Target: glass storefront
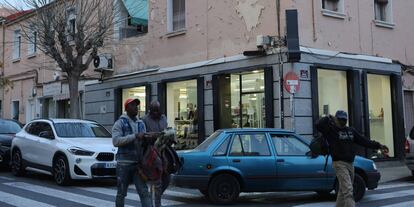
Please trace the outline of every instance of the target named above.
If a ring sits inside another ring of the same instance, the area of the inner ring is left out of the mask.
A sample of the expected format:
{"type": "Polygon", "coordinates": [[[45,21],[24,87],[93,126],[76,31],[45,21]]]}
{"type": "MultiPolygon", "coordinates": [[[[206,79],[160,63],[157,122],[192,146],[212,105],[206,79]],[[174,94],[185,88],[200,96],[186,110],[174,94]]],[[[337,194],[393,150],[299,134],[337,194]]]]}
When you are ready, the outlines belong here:
{"type": "Polygon", "coordinates": [[[394,157],[393,127],[392,114],[391,85],[389,76],[368,74],[367,76],[368,88],[369,117],[370,133],[371,139],[379,142],[389,147],[389,156],[394,157]]]}
{"type": "MultiPolygon", "coordinates": [[[[146,110],[146,87],[144,86],[139,86],[141,87],[126,88],[122,89],[122,102],[123,103],[129,98],[136,98],[140,100],[139,114],[137,115],[142,118],[146,113],[145,108],[146,110]]],[[[125,109],[122,109],[122,111],[125,111],[125,109]]],[[[123,108],[123,104],[122,105],[123,108]]]]}
{"type": "Polygon", "coordinates": [[[225,128],[241,128],[245,127],[262,128],[266,126],[265,119],[265,109],[264,76],[263,70],[256,70],[252,72],[239,74],[229,74],[218,76],[218,83],[219,87],[217,96],[219,104],[218,106],[220,117],[218,127],[222,129],[225,128]]]}
{"type": "Polygon", "coordinates": [[[345,71],[329,70],[318,69],[318,86],[319,114],[319,118],[329,115],[329,114],[334,115],[337,110],[343,110],[348,111],[348,99],[347,78],[347,74],[345,71]]]}
{"type": "Polygon", "coordinates": [[[172,82],[166,84],[166,105],[167,110],[166,114],[168,121],[169,126],[175,128],[177,133],[177,138],[178,144],[176,145],[176,149],[190,149],[195,148],[198,144],[198,127],[197,94],[197,80],[187,80],[189,81],[172,82]]]}

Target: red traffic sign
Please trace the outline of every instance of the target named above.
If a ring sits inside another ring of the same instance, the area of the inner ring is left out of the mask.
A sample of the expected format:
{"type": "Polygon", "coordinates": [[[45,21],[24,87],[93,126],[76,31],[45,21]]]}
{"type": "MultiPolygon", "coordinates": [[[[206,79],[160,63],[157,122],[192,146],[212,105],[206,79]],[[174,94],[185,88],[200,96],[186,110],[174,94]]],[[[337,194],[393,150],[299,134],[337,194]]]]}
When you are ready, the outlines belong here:
{"type": "Polygon", "coordinates": [[[298,92],[300,88],[300,83],[298,75],[294,72],[291,71],[286,74],[285,73],[284,80],[284,86],[285,90],[291,94],[294,94],[298,92]]]}

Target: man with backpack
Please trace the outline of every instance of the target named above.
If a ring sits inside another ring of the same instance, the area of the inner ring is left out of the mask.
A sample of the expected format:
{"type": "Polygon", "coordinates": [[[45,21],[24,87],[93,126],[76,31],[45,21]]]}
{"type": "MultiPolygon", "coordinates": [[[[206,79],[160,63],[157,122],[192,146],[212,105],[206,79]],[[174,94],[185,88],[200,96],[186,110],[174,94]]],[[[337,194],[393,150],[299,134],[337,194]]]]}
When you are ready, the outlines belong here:
{"type": "Polygon", "coordinates": [[[353,190],[354,168],[353,164],[356,153],[356,149],[353,147],[354,143],[369,148],[382,150],[386,153],[388,153],[388,148],[375,141],[370,140],[357,132],[354,128],[348,127],[346,126],[348,118],[347,113],[342,110],[338,110],[333,118],[331,115],[322,118],[317,122],[315,126],[318,131],[322,133],[328,144],[329,149],[329,153],[332,157],[333,165],[339,185],[339,189],[336,202],[336,207],[355,207],[355,202],[353,196],[353,190]]]}
{"type": "MultiPolygon", "coordinates": [[[[160,103],[155,100],[150,103],[149,109],[150,108],[149,114],[148,114],[143,118],[143,122],[145,123],[146,128],[148,132],[152,132],[157,133],[153,135],[158,137],[160,133],[167,129],[168,125],[166,116],[160,113],[160,103]]],[[[162,195],[166,189],[167,189],[170,182],[170,173],[169,175],[166,171],[162,172],[161,178],[157,183],[156,181],[155,190],[155,207],[157,207],[161,206],[161,199],[162,195]]]]}
{"type": "Polygon", "coordinates": [[[124,207],[124,201],[128,191],[129,184],[133,182],[140,197],[142,207],[150,207],[152,206],[150,193],[149,193],[147,185],[143,179],[137,174],[137,167],[143,155],[143,149],[142,145],[144,141],[146,129],[144,124],[137,116],[140,103],[139,99],[127,99],[124,104],[126,115],[122,115],[115,123],[112,129],[112,137],[113,145],[119,148],[116,155],[117,165],[116,173],[117,175],[117,184],[116,207],[124,207]]]}

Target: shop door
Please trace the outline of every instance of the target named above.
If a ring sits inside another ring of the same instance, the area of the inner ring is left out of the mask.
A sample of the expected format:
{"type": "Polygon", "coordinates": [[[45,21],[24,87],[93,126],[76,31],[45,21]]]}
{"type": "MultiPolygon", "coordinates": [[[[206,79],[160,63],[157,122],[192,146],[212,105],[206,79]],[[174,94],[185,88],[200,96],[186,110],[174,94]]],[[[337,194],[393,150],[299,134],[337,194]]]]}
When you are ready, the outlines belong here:
{"type": "Polygon", "coordinates": [[[242,119],[241,124],[242,122],[242,127],[255,128],[261,128],[265,127],[265,98],[264,93],[250,93],[248,94],[243,94],[241,99],[242,109],[242,119]]]}

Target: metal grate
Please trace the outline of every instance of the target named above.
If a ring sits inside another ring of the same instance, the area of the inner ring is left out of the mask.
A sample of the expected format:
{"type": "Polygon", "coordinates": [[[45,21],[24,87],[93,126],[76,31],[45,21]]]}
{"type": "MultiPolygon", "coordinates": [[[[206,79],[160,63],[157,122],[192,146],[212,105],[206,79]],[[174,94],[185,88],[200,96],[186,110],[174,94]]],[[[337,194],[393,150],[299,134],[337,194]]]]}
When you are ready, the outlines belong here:
{"type": "Polygon", "coordinates": [[[95,158],[99,161],[113,161],[114,159],[114,155],[113,153],[109,153],[103,152],[105,153],[99,153],[97,157],[95,158]]]}

